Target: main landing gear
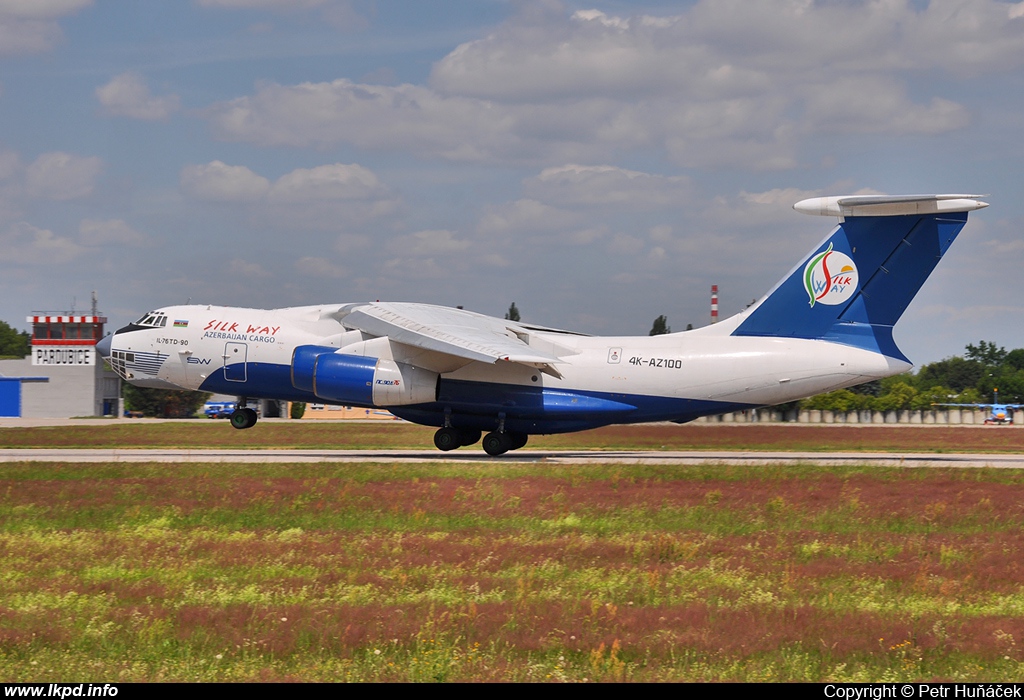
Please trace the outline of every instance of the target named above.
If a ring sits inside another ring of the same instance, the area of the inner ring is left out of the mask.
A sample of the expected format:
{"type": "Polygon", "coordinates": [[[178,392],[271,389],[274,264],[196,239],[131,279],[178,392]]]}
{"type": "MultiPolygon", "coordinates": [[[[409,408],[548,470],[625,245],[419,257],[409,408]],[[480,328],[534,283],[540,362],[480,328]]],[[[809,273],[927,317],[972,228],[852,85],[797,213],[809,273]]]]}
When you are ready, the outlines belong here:
{"type": "MultiPolygon", "coordinates": [[[[443,451],[448,451],[474,444],[481,439],[481,431],[477,429],[443,427],[436,432],[434,438],[435,447],[443,451]]],[[[508,451],[518,449],[526,445],[528,440],[528,435],[524,433],[514,433],[493,431],[484,436],[482,445],[487,454],[494,456],[498,456],[508,451]]]]}
{"type": "Polygon", "coordinates": [[[437,448],[442,451],[448,451],[456,449],[463,446],[468,446],[474,444],[480,440],[481,432],[479,429],[444,427],[435,432],[434,443],[437,448]]]}
{"type": "Polygon", "coordinates": [[[499,432],[495,431],[487,434],[483,439],[482,445],[485,451],[492,456],[498,456],[508,451],[519,449],[526,445],[528,440],[528,435],[524,433],[499,432]]]}
{"type": "Polygon", "coordinates": [[[230,415],[230,424],[236,429],[245,429],[253,427],[257,422],[258,416],[255,410],[245,407],[246,401],[243,399],[239,401],[238,406],[230,415]]]}

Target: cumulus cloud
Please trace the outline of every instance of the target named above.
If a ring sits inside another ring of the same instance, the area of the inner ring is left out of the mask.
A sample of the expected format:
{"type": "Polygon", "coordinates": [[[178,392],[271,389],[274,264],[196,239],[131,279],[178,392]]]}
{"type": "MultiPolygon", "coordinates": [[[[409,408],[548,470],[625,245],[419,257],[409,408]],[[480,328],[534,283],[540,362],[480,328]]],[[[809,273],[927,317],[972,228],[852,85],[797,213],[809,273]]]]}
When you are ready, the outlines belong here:
{"type": "Polygon", "coordinates": [[[433,258],[393,257],[385,261],[381,271],[384,276],[402,279],[421,280],[446,280],[451,278],[453,270],[459,270],[464,269],[464,265],[457,264],[453,266],[451,261],[445,260],[438,261],[433,258]]]}
{"type": "Polygon", "coordinates": [[[14,177],[19,171],[21,167],[20,161],[20,157],[17,153],[9,151],[0,151],[0,180],[8,180],[14,177]]]}
{"type": "Polygon", "coordinates": [[[868,194],[864,191],[851,191],[847,183],[836,183],[819,190],[809,190],[797,188],[777,188],[754,192],[741,191],[734,195],[716,197],[706,203],[697,216],[700,226],[706,230],[715,230],[735,233],[743,229],[756,229],[769,225],[805,229],[813,237],[821,233],[823,220],[816,217],[797,216],[791,207],[798,201],[817,196],[843,194],[868,194]]]}
{"type": "Polygon", "coordinates": [[[595,207],[605,206],[622,207],[652,207],[679,206],[688,200],[692,191],[692,185],[688,177],[667,177],[629,170],[613,166],[587,166],[570,164],[545,169],[535,176],[524,181],[524,192],[534,199],[557,205],[595,207]]]}
{"type": "Polygon", "coordinates": [[[394,253],[415,257],[419,256],[428,257],[439,255],[452,255],[464,252],[472,246],[471,241],[459,239],[454,232],[446,230],[425,230],[398,237],[392,240],[388,247],[394,253]]]}
{"type": "Polygon", "coordinates": [[[264,83],[254,95],[216,104],[205,111],[215,132],[221,138],[272,146],[325,147],[348,142],[363,148],[396,151],[465,162],[533,162],[552,157],[564,160],[591,158],[600,153],[643,145],[649,141],[646,127],[628,107],[604,98],[588,99],[573,105],[519,105],[499,104],[473,97],[446,96],[428,88],[407,84],[395,86],[358,84],[344,78],[327,83],[307,83],[291,86],[264,83]]]}
{"type": "Polygon", "coordinates": [[[388,280],[432,280],[448,282],[478,273],[482,270],[505,267],[510,264],[500,250],[515,245],[514,237],[487,242],[475,240],[464,234],[449,230],[422,230],[392,238],[383,248],[387,253],[378,267],[381,282],[388,280]]]}
{"type": "Polygon", "coordinates": [[[367,248],[371,245],[372,241],[368,236],[359,234],[343,233],[335,240],[334,248],[337,252],[345,254],[367,248]]]}
{"type": "Polygon", "coordinates": [[[487,235],[498,235],[521,234],[528,232],[562,230],[580,221],[579,216],[532,199],[522,199],[502,205],[488,207],[478,225],[478,232],[487,235]]]}
{"type": "Polygon", "coordinates": [[[92,0],[0,0],[0,17],[13,17],[23,19],[54,19],[77,11],[92,4],[92,0]]]}
{"type": "Polygon", "coordinates": [[[377,177],[371,170],[357,164],[338,163],[310,168],[300,168],[285,174],[273,182],[244,166],[228,165],[221,161],[213,161],[203,165],[192,165],[182,168],[179,180],[180,189],[186,195],[202,201],[250,205],[252,213],[265,223],[313,229],[336,230],[350,224],[359,223],[392,213],[398,208],[398,199],[377,177]]]}
{"type": "Polygon", "coordinates": [[[128,246],[142,246],[150,242],[150,237],[134,229],[124,221],[120,219],[103,220],[85,219],[80,222],[79,232],[81,244],[88,246],[117,245],[128,246]]]}
{"type": "Polygon", "coordinates": [[[386,188],[382,185],[373,172],[357,164],[348,165],[337,163],[308,169],[297,169],[279,178],[270,190],[270,197],[275,200],[290,202],[307,202],[317,200],[366,200],[379,198],[387,194],[386,188]]]}
{"type": "Polygon", "coordinates": [[[905,87],[886,77],[848,77],[814,91],[806,100],[806,119],[822,132],[855,133],[940,133],[965,126],[969,123],[969,114],[965,107],[949,100],[936,97],[927,104],[916,104],[908,98],[905,87]]]}
{"type": "Polygon", "coordinates": [[[645,249],[646,245],[645,241],[638,237],[623,233],[614,234],[606,249],[611,253],[617,255],[635,255],[641,252],[645,249]]]}
{"type": "Polygon", "coordinates": [[[92,0],[0,0],[0,54],[16,54],[40,52],[50,49],[63,35],[56,20],[92,4],[92,0]]]}
{"type": "Polygon", "coordinates": [[[186,166],[180,173],[180,188],[190,196],[209,201],[259,201],[265,199],[281,203],[305,203],[317,201],[371,200],[389,197],[389,192],[372,171],[357,164],[331,164],[308,169],[300,168],[283,175],[273,183],[245,166],[230,166],[218,160],[207,164],[186,166]]]}
{"type": "Polygon", "coordinates": [[[54,200],[66,200],[80,198],[91,194],[103,165],[102,160],[97,157],[83,157],[63,152],[51,152],[40,156],[28,166],[25,176],[25,187],[29,195],[54,200]]]}
{"type": "Polygon", "coordinates": [[[41,52],[49,49],[59,40],[62,34],[56,23],[48,22],[17,20],[0,18],[0,54],[16,54],[41,52]]]}
{"type": "Polygon", "coordinates": [[[175,95],[156,97],[151,94],[142,76],[134,72],[126,72],[115,77],[108,83],[96,89],[95,94],[107,114],[113,116],[121,116],[145,120],[164,120],[179,108],[179,98],[175,95]]]}
{"type": "Polygon", "coordinates": [[[59,236],[47,229],[40,228],[26,222],[19,222],[0,230],[0,263],[10,263],[22,265],[34,265],[61,264],[79,256],[83,252],[83,248],[69,238],[59,236]]]}
{"type": "Polygon", "coordinates": [[[226,267],[226,272],[231,275],[241,277],[265,277],[269,274],[260,264],[236,258],[229,261],[226,267]]]}
{"type": "Polygon", "coordinates": [[[182,169],[179,180],[182,191],[195,198],[207,201],[234,202],[256,201],[264,197],[270,191],[270,184],[268,179],[257,174],[245,166],[231,166],[216,160],[204,165],[190,165],[182,169]]]}
{"type": "Polygon", "coordinates": [[[311,256],[306,256],[296,261],[294,265],[296,272],[303,276],[310,277],[338,279],[342,278],[348,275],[347,269],[324,258],[311,256]]]}
{"type": "Polygon", "coordinates": [[[538,163],[565,162],[610,162],[621,153],[641,149],[667,153],[673,162],[690,167],[716,165],[758,170],[799,166],[801,144],[814,134],[936,134],[962,128],[971,121],[967,108],[919,77],[935,74],[954,77],[1017,70],[1024,62],[1024,13],[1018,5],[988,0],[934,0],[923,7],[905,0],[862,3],[779,2],[770,0],[701,0],[676,15],[620,17],[589,9],[566,15],[560,11],[521,12],[482,38],[460,45],[434,65],[427,85],[374,85],[343,80],[293,85],[263,84],[252,95],[212,105],[206,112],[214,131],[222,138],[268,145],[327,147],[343,144],[461,161],[538,163]]]}
{"type": "Polygon", "coordinates": [[[411,149],[457,159],[480,159],[476,144],[498,136],[500,128],[486,120],[487,105],[477,100],[457,98],[444,98],[429,89],[406,84],[394,87],[358,84],[342,78],[329,83],[305,83],[293,86],[266,84],[260,87],[256,95],[214,105],[208,112],[216,131],[225,138],[257,142],[265,145],[308,146],[330,145],[350,140],[358,145],[373,148],[411,149]]]}
{"type": "Polygon", "coordinates": [[[474,229],[475,242],[501,254],[505,260],[519,258],[525,250],[533,260],[539,251],[546,251],[557,258],[556,248],[570,248],[578,254],[612,255],[621,263],[621,256],[634,257],[649,253],[653,245],[673,242],[672,227],[667,224],[685,211],[699,210],[701,202],[695,195],[693,184],[688,177],[665,176],[608,165],[567,164],[544,169],[523,181],[523,197],[509,202],[485,206],[474,229]]]}
{"type": "Polygon", "coordinates": [[[779,2],[775,0],[702,0],[682,14],[664,17],[638,16],[623,19],[594,10],[575,12],[568,21],[549,15],[537,21],[507,22],[485,38],[462,44],[434,66],[430,84],[444,93],[499,99],[558,99],[567,94],[591,93],[647,95],[671,89],[689,89],[697,98],[742,96],[808,80],[821,85],[832,75],[905,69],[999,70],[1024,62],[1024,41],[1012,7],[995,0],[934,0],[921,9],[906,1],[854,3],[779,2]]]}

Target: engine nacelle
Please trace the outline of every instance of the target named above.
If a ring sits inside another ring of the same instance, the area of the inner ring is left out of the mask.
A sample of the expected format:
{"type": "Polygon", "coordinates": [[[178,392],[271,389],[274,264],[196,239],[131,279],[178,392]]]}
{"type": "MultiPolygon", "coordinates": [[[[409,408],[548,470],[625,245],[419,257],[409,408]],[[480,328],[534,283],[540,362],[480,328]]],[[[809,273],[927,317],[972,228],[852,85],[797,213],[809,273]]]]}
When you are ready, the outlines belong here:
{"type": "Polygon", "coordinates": [[[294,387],[314,393],[317,397],[330,402],[382,407],[432,402],[436,400],[439,377],[439,373],[386,359],[351,355],[323,346],[299,346],[293,353],[292,380],[294,387]]]}
{"type": "Polygon", "coordinates": [[[293,387],[308,392],[314,392],[313,382],[315,364],[317,359],[320,355],[333,353],[337,352],[337,348],[328,346],[305,345],[294,348],[291,367],[291,379],[293,387]]]}

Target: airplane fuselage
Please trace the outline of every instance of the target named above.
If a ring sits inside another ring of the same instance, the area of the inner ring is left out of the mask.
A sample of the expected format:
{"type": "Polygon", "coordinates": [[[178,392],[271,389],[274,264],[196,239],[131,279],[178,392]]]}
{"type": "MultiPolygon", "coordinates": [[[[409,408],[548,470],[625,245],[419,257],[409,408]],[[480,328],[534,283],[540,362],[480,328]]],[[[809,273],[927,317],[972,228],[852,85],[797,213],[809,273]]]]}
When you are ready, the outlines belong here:
{"type": "Polygon", "coordinates": [[[716,333],[714,327],[664,335],[594,337],[554,331],[531,331],[531,346],[557,348],[561,356],[557,377],[521,363],[469,361],[342,329],[329,311],[343,305],[300,307],[269,310],[196,305],[167,307],[154,312],[164,323],[158,327],[132,325],[118,331],[111,346],[111,360],[127,379],[140,386],[188,389],[257,398],[385,408],[413,422],[441,427],[447,420],[459,426],[493,430],[502,419],[506,429],[526,434],[567,432],[616,423],[692,420],[700,416],[780,403],[902,372],[910,367],[907,363],[856,347],[819,340],[735,336],[716,333]],[[430,400],[410,403],[403,400],[356,401],[334,400],[297,386],[292,369],[296,349],[310,346],[339,349],[343,354],[375,361],[381,359],[432,367],[439,375],[430,400]]]}
{"type": "Polygon", "coordinates": [[[194,389],[243,397],[230,422],[238,429],[253,427],[258,417],[244,399],[261,398],[383,408],[407,420],[437,427],[434,444],[444,451],[481,442],[491,456],[524,446],[529,435],[576,431],[616,423],[689,421],[701,416],[782,403],[896,374],[912,367],[893,340],[892,328],[967,221],[967,213],[988,206],[975,195],[861,195],[807,199],[794,205],[800,212],[841,217],[840,224],[756,304],[723,322],[695,330],[666,335],[593,337],[478,314],[461,309],[402,302],[373,302],[265,310],[209,306],[172,306],[149,313],[96,346],[121,376],[139,386],[194,389]]]}

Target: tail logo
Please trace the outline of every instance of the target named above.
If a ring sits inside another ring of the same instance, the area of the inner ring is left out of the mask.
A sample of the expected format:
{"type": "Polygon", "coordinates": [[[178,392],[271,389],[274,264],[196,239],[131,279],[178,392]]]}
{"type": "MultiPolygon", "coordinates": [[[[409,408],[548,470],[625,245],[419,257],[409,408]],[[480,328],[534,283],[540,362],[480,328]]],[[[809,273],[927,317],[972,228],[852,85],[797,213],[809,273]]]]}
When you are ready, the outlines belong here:
{"type": "Polygon", "coordinates": [[[834,251],[831,241],[828,249],[812,257],[805,267],[803,276],[805,288],[808,294],[811,308],[817,303],[828,305],[836,305],[844,302],[850,298],[856,290],[859,277],[855,262],[843,252],[834,251]]]}

